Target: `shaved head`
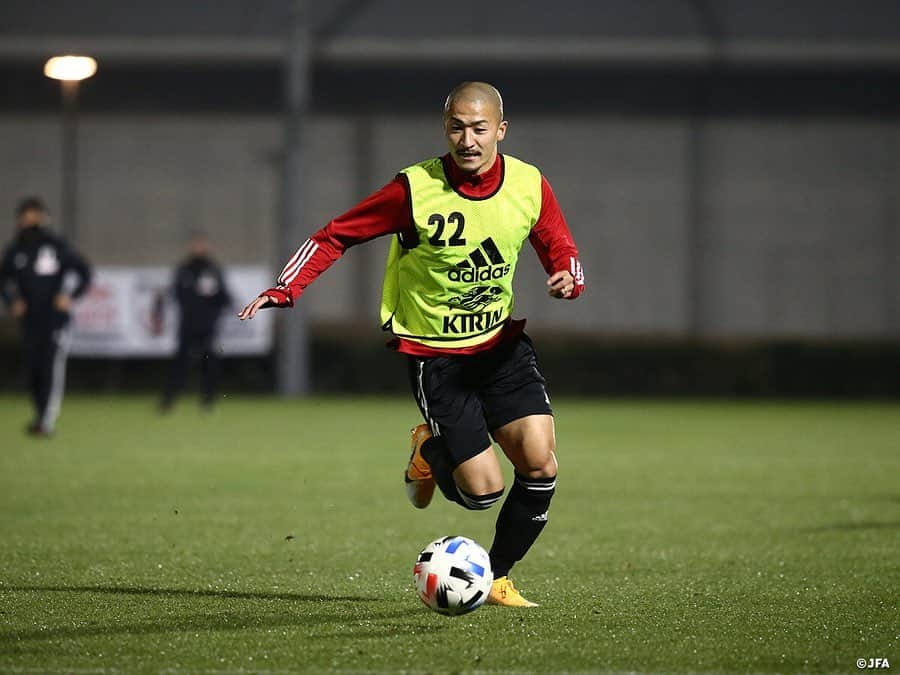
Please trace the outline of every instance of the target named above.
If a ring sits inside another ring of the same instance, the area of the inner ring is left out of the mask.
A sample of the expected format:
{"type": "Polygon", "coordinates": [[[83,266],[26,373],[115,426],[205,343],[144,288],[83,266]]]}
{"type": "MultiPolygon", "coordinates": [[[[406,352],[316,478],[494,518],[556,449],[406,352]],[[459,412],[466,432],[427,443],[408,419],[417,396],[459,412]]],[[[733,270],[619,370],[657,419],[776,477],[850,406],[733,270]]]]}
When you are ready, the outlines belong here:
{"type": "Polygon", "coordinates": [[[445,135],[450,153],[457,166],[466,173],[477,174],[483,173],[491,168],[497,160],[498,152],[498,143],[504,139],[508,124],[503,118],[503,103],[500,94],[495,87],[487,83],[467,81],[458,85],[450,92],[445,101],[443,118],[445,135]]]}
{"type": "Polygon", "coordinates": [[[485,82],[471,81],[466,81],[453,88],[446,98],[444,106],[444,116],[448,115],[455,104],[460,103],[478,103],[489,106],[497,111],[499,120],[503,120],[503,101],[499,91],[493,86],[485,82]]]}

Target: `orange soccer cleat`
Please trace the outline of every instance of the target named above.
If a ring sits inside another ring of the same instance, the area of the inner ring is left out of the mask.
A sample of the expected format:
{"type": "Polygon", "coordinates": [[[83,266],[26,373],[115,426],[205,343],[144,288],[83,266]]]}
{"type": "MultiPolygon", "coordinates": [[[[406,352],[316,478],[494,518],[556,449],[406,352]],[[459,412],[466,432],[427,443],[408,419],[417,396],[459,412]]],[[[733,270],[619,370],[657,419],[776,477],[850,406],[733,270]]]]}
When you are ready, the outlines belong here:
{"type": "Polygon", "coordinates": [[[539,605],[525,599],[514,586],[511,580],[506,575],[493,580],[490,592],[486,600],[486,604],[512,607],[536,607],[539,605]]]}
{"type": "Polygon", "coordinates": [[[427,424],[421,424],[411,430],[411,455],[404,475],[404,479],[408,498],[415,507],[421,509],[427,507],[431,502],[435,487],[435,482],[429,465],[421,453],[421,446],[433,436],[427,424]]]}

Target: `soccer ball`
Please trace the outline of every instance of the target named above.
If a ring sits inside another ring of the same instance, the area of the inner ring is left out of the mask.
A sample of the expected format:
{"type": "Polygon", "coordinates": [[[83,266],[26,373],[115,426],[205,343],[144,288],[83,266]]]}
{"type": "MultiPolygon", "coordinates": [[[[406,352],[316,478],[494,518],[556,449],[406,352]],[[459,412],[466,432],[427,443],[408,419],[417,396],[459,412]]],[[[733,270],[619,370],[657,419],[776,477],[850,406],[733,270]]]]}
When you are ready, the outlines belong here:
{"type": "Polygon", "coordinates": [[[470,612],[481,606],[487,598],[493,579],[489,556],[485,550],[471,539],[461,536],[448,536],[433,541],[421,551],[414,567],[414,577],[417,593],[425,605],[436,612],[447,615],[458,615],[470,612]]]}

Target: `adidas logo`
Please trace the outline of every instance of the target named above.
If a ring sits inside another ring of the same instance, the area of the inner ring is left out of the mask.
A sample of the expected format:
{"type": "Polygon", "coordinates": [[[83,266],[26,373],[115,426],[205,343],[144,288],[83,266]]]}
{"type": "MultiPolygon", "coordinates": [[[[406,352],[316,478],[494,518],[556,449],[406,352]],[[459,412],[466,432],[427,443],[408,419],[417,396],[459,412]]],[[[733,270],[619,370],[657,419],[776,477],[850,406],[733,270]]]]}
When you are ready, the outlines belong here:
{"type": "Polygon", "coordinates": [[[479,247],[471,251],[468,255],[468,259],[459,263],[448,271],[448,277],[450,281],[472,283],[499,279],[510,273],[510,266],[504,259],[491,237],[489,237],[482,241],[479,247]]]}

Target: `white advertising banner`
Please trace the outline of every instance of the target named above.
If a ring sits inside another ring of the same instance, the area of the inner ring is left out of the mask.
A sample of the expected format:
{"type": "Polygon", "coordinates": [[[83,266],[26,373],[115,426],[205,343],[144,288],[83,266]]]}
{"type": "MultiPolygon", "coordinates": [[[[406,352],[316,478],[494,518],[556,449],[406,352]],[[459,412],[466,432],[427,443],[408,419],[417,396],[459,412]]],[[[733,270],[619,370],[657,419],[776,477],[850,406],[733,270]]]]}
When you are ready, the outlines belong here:
{"type": "MultiPolygon", "coordinates": [[[[175,352],[179,310],[170,291],[174,273],[172,267],[130,267],[106,266],[95,268],[91,287],[75,306],[73,311],[71,355],[87,357],[169,357],[175,352]]],[[[239,321],[235,315],[243,305],[272,283],[272,274],[263,266],[231,266],[224,268],[225,282],[235,307],[226,308],[221,317],[216,347],[222,357],[266,354],[271,349],[274,312],[261,312],[251,321],[239,321]]]]}

